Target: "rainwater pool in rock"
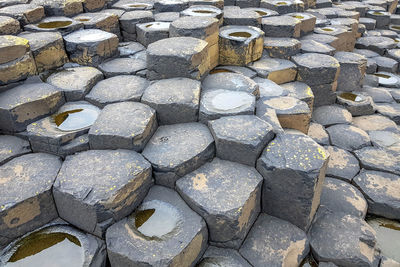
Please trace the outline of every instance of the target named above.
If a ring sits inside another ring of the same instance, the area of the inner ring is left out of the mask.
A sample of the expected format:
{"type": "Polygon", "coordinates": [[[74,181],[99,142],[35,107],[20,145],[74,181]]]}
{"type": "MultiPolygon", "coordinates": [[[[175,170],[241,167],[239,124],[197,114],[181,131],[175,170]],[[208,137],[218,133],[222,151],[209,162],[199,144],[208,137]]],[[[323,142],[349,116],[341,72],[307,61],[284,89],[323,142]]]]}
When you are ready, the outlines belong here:
{"type": "Polygon", "coordinates": [[[78,106],[74,109],[64,111],[58,114],[53,117],[54,122],[59,130],[64,131],[72,131],[82,129],[91,126],[97,118],[99,111],[96,109],[87,105],[78,106]]]}
{"type": "Polygon", "coordinates": [[[239,92],[225,92],[223,93],[217,94],[212,100],[212,104],[216,109],[224,111],[227,111],[242,107],[242,106],[247,104],[248,102],[248,98],[239,92]]]}
{"type": "Polygon", "coordinates": [[[368,223],[376,232],[377,241],[383,255],[396,261],[400,262],[400,223],[396,221],[383,218],[372,218],[367,220],[368,223]]]}

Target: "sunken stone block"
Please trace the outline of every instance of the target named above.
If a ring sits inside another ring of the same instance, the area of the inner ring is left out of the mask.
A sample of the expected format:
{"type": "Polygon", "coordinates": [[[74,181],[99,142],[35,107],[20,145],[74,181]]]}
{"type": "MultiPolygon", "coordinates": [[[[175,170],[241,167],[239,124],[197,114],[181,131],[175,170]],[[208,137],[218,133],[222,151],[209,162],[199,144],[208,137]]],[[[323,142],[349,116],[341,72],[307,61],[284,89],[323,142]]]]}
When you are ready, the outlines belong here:
{"type": "Polygon", "coordinates": [[[251,62],[258,60],[262,56],[263,46],[263,40],[264,32],[259,29],[255,27],[249,26],[225,26],[220,29],[219,38],[219,63],[222,65],[231,65],[244,66],[251,62]]]}
{"type": "Polygon", "coordinates": [[[113,225],[107,230],[106,237],[108,256],[112,266],[193,266],[199,261],[207,246],[208,234],[207,227],[204,221],[198,214],[191,210],[175,191],[161,186],[153,186],[139,208],[130,216],[120,221],[113,225]]]}
{"type": "Polygon", "coordinates": [[[339,61],[340,67],[340,73],[338,79],[338,84],[337,91],[344,91],[348,92],[361,90],[363,83],[364,76],[366,71],[367,63],[367,59],[363,56],[355,53],[339,51],[333,56],[339,61]]]}
{"type": "Polygon", "coordinates": [[[0,242],[0,246],[10,242],[14,239],[43,225],[49,222],[57,217],[57,212],[51,192],[52,185],[62,164],[61,160],[57,157],[49,154],[39,153],[31,153],[13,159],[0,167],[0,180],[2,184],[0,191],[2,197],[0,204],[0,228],[2,238],[0,242]]]}
{"type": "Polygon", "coordinates": [[[156,110],[158,120],[161,125],[191,122],[196,122],[198,118],[199,101],[200,97],[201,83],[198,81],[186,78],[172,78],[170,79],[160,80],[153,83],[144,91],[141,101],[156,110]]]}
{"type": "Polygon", "coordinates": [[[280,84],[295,81],[297,72],[296,65],[290,61],[285,59],[274,58],[262,57],[261,59],[251,64],[249,67],[255,71],[256,71],[259,76],[266,78],[278,84],[280,84]]]}
{"type": "Polygon", "coordinates": [[[98,69],[91,67],[78,67],[74,68],[67,68],[59,72],[54,73],[47,78],[46,82],[56,87],[61,89],[64,93],[67,101],[74,101],[83,99],[84,97],[97,82],[103,79],[103,74],[98,69]]]}
{"type": "Polygon", "coordinates": [[[333,146],[324,147],[330,155],[330,158],[326,172],[327,176],[333,177],[350,183],[355,175],[359,172],[360,169],[358,160],[349,152],[343,149],[333,146]]]}
{"type": "Polygon", "coordinates": [[[400,176],[400,158],[394,153],[390,151],[381,148],[371,147],[365,147],[354,152],[359,161],[362,168],[379,171],[392,173],[400,176]]]}
{"type": "Polygon", "coordinates": [[[284,128],[296,129],[306,134],[308,133],[309,124],[311,119],[311,111],[309,107],[305,102],[290,96],[282,96],[284,97],[262,98],[258,101],[256,109],[258,114],[262,113],[268,109],[275,109],[276,114],[281,125],[284,128]]]}
{"type": "Polygon", "coordinates": [[[351,151],[365,147],[371,145],[369,136],[366,132],[359,128],[355,127],[351,125],[343,124],[338,124],[331,126],[326,129],[328,133],[330,138],[331,144],[340,148],[351,151]]]}
{"type": "Polygon", "coordinates": [[[59,67],[68,62],[68,58],[64,47],[64,43],[61,34],[54,32],[38,32],[36,33],[24,33],[19,36],[24,38],[28,40],[30,45],[31,50],[34,58],[37,69],[39,73],[49,69],[53,69],[59,67]]]}
{"type": "Polygon", "coordinates": [[[215,158],[211,163],[207,163],[195,171],[183,177],[176,182],[176,188],[179,193],[192,209],[201,215],[207,222],[209,233],[210,244],[225,247],[238,248],[246,236],[257,217],[260,211],[260,205],[262,176],[253,168],[240,164],[222,160],[215,158]]]}
{"type": "Polygon", "coordinates": [[[368,212],[372,214],[398,220],[400,217],[400,195],[398,189],[400,182],[400,176],[385,172],[367,170],[363,169],[354,179],[353,182],[364,194],[368,202],[368,212]]]}
{"type": "Polygon", "coordinates": [[[309,252],[309,242],[305,233],[300,229],[294,225],[288,222],[266,214],[261,213],[244,242],[239,251],[242,256],[253,266],[287,266],[299,266],[302,261],[307,255],[309,252]]]}
{"type": "Polygon", "coordinates": [[[163,39],[149,45],[146,52],[147,56],[147,78],[150,80],[162,79],[180,77],[190,78],[200,80],[209,70],[209,65],[207,62],[208,52],[207,45],[208,45],[206,41],[190,37],[173,37],[171,38],[163,39]]]}
{"type": "Polygon", "coordinates": [[[265,33],[265,37],[285,37],[296,38],[300,37],[301,26],[301,22],[300,20],[287,15],[277,16],[267,17],[262,19],[262,29],[265,33]]]}
{"type": "Polygon", "coordinates": [[[199,167],[214,157],[215,150],[213,137],[207,127],[200,123],[186,123],[179,124],[160,126],[147,144],[142,154],[146,159],[150,161],[153,167],[153,174],[157,184],[165,185],[174,188],[176,180],[199,167]]]}
{"type": "Polygon", "coordinates": [[[123,102],[121,103],[110,104],[104,107],[98,118],[90,129],[89,134],[89,144],[92,149],[115,149],[119,148],[124,149],[132,149],[136,151],[141,152],[157,127],[156,112],[155,110],[145,104],[133,102],[123,102]]]}
{"type": "Polygon", "coordinates": [[[130,12],[125,12],[119,19],[121,27],[122,34],[124,39],[124,41],[136,41],[137,37],[136,28],[136,24],[150,22],[154,21],[153,13],[150,11],[132,11],[130,12]]]}
{"type": "Polygon", "coordinates": [[[198,266],[201,267],[211,266],[214,264],[218,264],[221,266],[232,266],[251,267],[251,266],[236,250],[227,248],[221,248],[213,246],[209,246],[203,256],[201,261],[198,266]]]}
{"type": "Polygon", "coordinates": [[[129,58],[117,58],[106,61],[99,65],[98,67],[104,74],[106,78],[107,78],[119,75],[134,75],[143,70],[146,69],[146,63],[145,61],[141,59],[133,58],[127,57],[129,58]]]}
{"type": "Polygon", "coordinates": [[[77,227],[102,238],[107,228],[107,227],[131,213],[143,199],[152,183],[151,172],[151,165],[139,154],[133,151],[123,150],[91,150],[67,156],[59,173],[53,187],[53,193],[58,212],[60,217],[77,227]]]}
{"type": "Polygon", "coordinates": [[[118,36],[112,33],[111,33],[96,29],[88,29],[74,32],[64,37],[65,45],[71,61],[83,65],[96,66],[98,65],[107,58],[114,56],[118,53],[118,42],[119,44],[118,36]]]}
{"type": "Polygon", "coordinates": [[[159,40],[164,39],[169,37],[169,33],[170,23],[168,22],[148,22],[146,23],[136,24],[137,41],[143,45],[147,47],[149,44],[155,42],[159,40]]]}
{"type": "Polygon", "coordinates": [[[274,136],[273,129],[271,125],[258,117],[251,115],[238,115],[240,116],[223,117],[213,121],[209,121],[208,125],[214,138],[216,146],[216,156],[222,159],[233,161],[252,166],[255,166],[256,161],[263,149],[274,136]]]}
{"type": "Polygon", "coordinates": [[[343,93],[338,93],[337,98],[337,100],[338,104],[342,105],[354,116],[369,115],[375,113],[375,108],[374,103],[372,99],[372,97],[368,96],[365,94],[358,94],[355,92],[345,92],[343,93]]]}
{"type": "Polygon", "coordinates": [[[114,103],[128,101],[140,101],[141,98],[144,91],[148,86],[149,82],[145,79],[137,76],[131,75],[119,75],[101,81],[96,84],[85,97],[85,101],[86,100],[95,105],[102,108],[109,104],[114,103]]]}
{"type": "Polygon", "coordinates": [[[257,170],[263,175],[264,179],[262,201],[263,211],[269,214],[288,221],[304,230],[308,229],[312,221],[319,204],[321,191],[325,176],[325,172],[328,164],[329,156],[324,149],[309,137],[297,131],[291,130],[279,135],[271,142],[266,147],[262,155],[257,162],[257,170]]]}
{"type": "Polygon", "coordinates": [[[19,21],[13,18],[6,16],[0,16],[0,34],[5,35],[16,35],[21,30],[19,21]]]}
{"type": "Polygon", "coordinates": [[[9,135],[0,135],[0,165],[1,165],[13,159],[14,158],[31,152],[31,150],[30,145],[28,141],[18,137],[9,135]]]}
{"type": "Polygon", "coordinates": [[[13,88],[0,94],[0,130],[7,132],[15,132],[24,131],[29,124],[35,121],[55,112],[65,101],[62,91],[54,86],[44,83],[26,83],[13,88]]]}

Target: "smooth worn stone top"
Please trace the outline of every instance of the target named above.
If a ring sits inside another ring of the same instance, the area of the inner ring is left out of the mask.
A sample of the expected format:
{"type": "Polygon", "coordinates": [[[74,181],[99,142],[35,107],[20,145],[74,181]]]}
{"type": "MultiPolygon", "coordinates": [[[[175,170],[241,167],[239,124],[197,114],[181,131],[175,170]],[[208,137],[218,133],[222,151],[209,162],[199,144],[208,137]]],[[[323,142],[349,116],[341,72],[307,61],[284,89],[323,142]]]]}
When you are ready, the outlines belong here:
{"type": "Polygon", "coordinates": [[[189,61],[193,55],[201,52],[209,44],[205,41],[191,37],[171,37],[173,38],[168,38],[160,40],[150,44],[147,49],[147,54],[159,56],[167,56],[172,57],[187,58],[189,61]]]}
{"type": "Polygon", "coordinates": [[[176,20],[171,23],[172,32],[181,36],[189,36],[197,38],[204,38],[213,33],[218,31],[218,20],[214,18],[210,17],[190,16],[185,16],[176,20]],[[198,30],[203,29],[204,34],[200,35],[198,34],[201,32],[195,31],[195,35],[190,34],[194,30],[198,30]]]}
{"type": "Polygon", "coordinates": [[[324,126],[328,126],[336,124],[350,124],[352,121],[352,117],[351,113],[347,111],[348,110],[343,107],[338,105],[329,105],[325,106],[321,106],[314,109],[312,119],[316,122],[324,126]]]}
{"type": "Polygon", "coordinates": [[[71,43],[86,44],[84,43],[91,44],[101,42],[109,39],[117,37],[115,34],[107,32],[97,29],[86,29],[84,30],[76,31],[64,37],[64,41],[71,43]]]}
{"type": "Polygon", "coordinates": [[[31,150],[30,145],[28,141],[18,137],[9,135],[0,135],[0,165],[1,165],[14,158],[23,154],[25,154],[31,152],[31,150]]]}
{"type": "Polygon", "coordinates": [[[330,154],[330,158],[326,172],[326,175],[341,179],[350,182],[354,176],[358,173],[360,169],[358,160],[349,152],[343,149],[337,147],[331,146],[324,147],[328,152],[330,154]]]}
{"type": "Polygon", "coordinates": [[[400,175],[400,157],[396,156],[394,153],[384,149],[372,147],[365,147],[354,152],[356,156],[359,160],[362,167],[367,169],[383,171],[388,172],[395,174],[400,175]]]}
{"type": "Polygon", "coordinates": [[[213,266],[217,263],[217,266],[222,266],[243,267],[252,267],[236,250],[227,248],[221,248],[213,246],[209,246],[202,258],[202,260],[198,266],[203,267],[213,266]]]}
{"type": "MultiPolygon", "coordinates": [[[[32,51],[35,51],[50,45],[58,41],[63,42],[62,36],[60,33],[56,32],[31,32],[33,33],[27,32],[22,33],[18,36],[25,38],[29,40],[29,44],[32,51]]],[[[62,48],[58,48],[63,50],[63,45],[62,48]]]]}
{"type": "Polygon", "coordinates": [[[316,68],[340,68],[340,65],[337,59],[328,55],[325,55],[317,53],[304,53],[306,54],[302,54],[294,56],[293,57],[293,61],[299,66],[311,69],[316,68]]]}
{"type": "Polygon", "coordinates": [[[268,99],[269,98],[260,99],[257,104],[257,108],[263,108],[261,109],[270,108],[275,109],[276,112],[278,116],[281,115],[288,115],[296,113],[296,114],[303,113],[310,113],[310,109],[306,103],[305,102],[293,97],[287,96],[284,96],[280,97],[275,97],[268,99]]]}
{"type": "Polygon", "coordinates": [[[336,52],[334,57],[338,60],[340,64],[349,64],[362,65],[366,65],[367,61],[366,57],[362,55],[356,53],[341,51],[337,51],[339,52],[336,52]]]}
{"type": "Polygon", "coordinates": [[[202,90],[215,89],[224,89],[234,91],[242,91],[247,92],[256,96],[259,96],[259,85],[251,79],[241,74],[235,73],[216,73],[208,76],[203,80],[202,85],[202,90]]]}
{"type": "Polygon", "coordinates": [[[15,59],[17,59],[23,56],[28,52],[30,48],[28,40],[23,38],[10,35],[4,35],[0,36],[0,64],[6,63],[15,59]]]}
{"type": "MultiPolygon", "coordinates": [[[[42,153],[31,153],[13,159],[0,167],[0,212],[12,206],[21,201],[38,195],[38,194],[51,189],[54,181],[60,168],[62,163],[60,158],[53,155],[42,153]]],[[[32,205],[38,204],[37,202],[33,202],[32,205]]]]}

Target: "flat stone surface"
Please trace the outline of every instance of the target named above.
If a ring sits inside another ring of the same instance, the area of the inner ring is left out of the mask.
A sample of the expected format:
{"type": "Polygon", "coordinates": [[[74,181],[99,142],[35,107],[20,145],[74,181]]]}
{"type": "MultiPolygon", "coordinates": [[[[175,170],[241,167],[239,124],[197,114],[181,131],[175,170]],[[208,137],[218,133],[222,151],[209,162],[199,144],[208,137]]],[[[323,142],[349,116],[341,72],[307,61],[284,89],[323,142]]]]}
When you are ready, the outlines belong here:
{"type": "Polygon", "coordinates": [[[198,266],[201,267],[205,267],[215,265],[215,264],[225,266],[251,267],[251,266],[236,250],[227,248],[221,248],[213,246],[209,246],[203,256],[201,261],[198,266]]]}
{"type": "MultiPolygon", "coordinates": [[[[277,16],[267,17],[262,19],[262,29],[266,34],[266,36],[271,37],[292,37],[296,38],[300,37],[301,21],[297,19],[290,16],[285,15],[283,16],[277,16]]],[[[293,10],[289,12],[293,12],[293,10]]]]}
{"type": "Polygon", "coordinates": [[[340,148],[351,151],[359,149],[371,145],[369,136],[366,132],[359,128],[350,125],[344,124],[338,124],[329,127],[326,129],[328,133],[330,138],[331,144],[340,148]]]}
{"type": "Polygon", "coordinates": [[[103,63],[99,65],[99,69],[103,72],[106,78],[115,77],[113,76],[122,75],[134,75],[138,72],[142,70],[146,69],[146,62],[142,60],[138,59],[130,58],[115,58],[117,59],[112,59],[103,63]]]}
{"type": "Polygon", "coordinates": [[[398,127],[395,122],[384,116],[377,114],[373,114],[375,115],[368,115],[364,116],[354,117],[353,120],[352,124],[361,129],[367,132],[371,131],[382,130],[387,131],[398,132],[398,127]]]}
{"type": "Polygon", "coordinates": [[[320,145],[328,145],[330,144],[329,140],[329,136],[324,127],[321,125],[317,123],[311,122],[309,128],[307,135],[309,136],[320,145]]]}
{"type": "Polygon", "coordinates": [[[277,58],[290,59],[290,57],[300,52],[300,49],[302,45],[301,42],[296,39],[292,38],[269,38],[264,40],[264,49],[266,50],[270,57],[277,58]]]}
{"type": "Polygon", "coordinates": [[[356,157],[360,160],[360,166],[367,169],[388,172],[398,175],[400,175],[400,158],[395,156],[395,154],[387,150],[373,147],[366,147],[361,149],[354,152],[356,157]]]}
{"type": "Polygon", "coordinates": [[[0,228],[2,235],[0,246],[4,245],[10,242],[14,239],[43,225],[49,222],[57,217],[57,212],[51,192],[52,186],[62,163],[60,159],[53,155],[41,153],[31,153],[13,159],[0,167],[0,193],[1,197],[0,208],[0,228]]]}
{"type": "Polygon", "coordinates": [[[400,263],[400,256],[397,252],[399,248],[400,244],[399,240],[400,234],[399,230],[400,224],[396,221],[377,217],[379,218],[373,218],[367,221],[370,226],[376,231],[377,245],[380,248],[382,257],[381,259],[380,266],[384,267],[393,266],[398,266],[400,263]]]}
{"type": "Polygon", "coordinates": [[[325,106],[321,106],[314,109],[312,119],[316,122],[326,127],[329,126],[337,124],[350,124],[352,121],[352,116],[350,112],[349,112],[344,108],[338,105],[327,105],[325,106]]]}
{"type": "Polygon", "coordinates": [[[239,251],[244,258],[254,266],[280,266],[286,264],[290,266],[298,266],[307,255],[309,251],[309,242],[305,233],[300,229],[294,225],[286,221],[261,213],[248,235],[239,251]]]}
{"type": "Polygon", "coordinates": [[[400,104],[396,103],[379,103],[381,104],[376,104],[376,106],[377,112],[387,117],[388,117],[398,125],[400,125],[400,104]]]}
{"type": "Polygon", "coordinates": [[[0,60],[0,64],[6,63],[14,60],[24,56],[26,53],[30,51],[30,46],[28,42],[25,38],[13,36],[11,35],[7,35],[5,36],[1,36],[0,39],[0,49],[1,53],[0,60]]]}
{"type": "Polygon", "coordinates": [[[260,204],[262,177],[254,168],[240,164],[222,160],[216,158],[211,163],[207,163],[195,171],[183,177],[176,182],[176,189],[191,208],[201,215],[206,221],[208,226],[210,243],[224,247],[238,248],[244,239],[256,219],[261,208],[260,204]]]}
{"type": "Polygon", "coordinates": [[[139,208],[137,212],[111,226],[107,231],[106,238],[108,254],[110,261],[113,266],[132,266],[145,264],[151,266],[161,265],[166,266],[194,266],[206,249],[208,237],[207,227],[203,219],[197,214],[191,210],[175,191],[161,186],[153,186],[139,208]],[[154,213],[139,227],[136,226],[138,212],[154,209],[154,213]]]}
{"type": "Polygon", "coordinates": [[[30,145],[28,141],[18,137],[9,135],[0,135],[0,165],[2,165],[7,162],[14,158],[31,152],[31,150],[30,145]]]}
{"type": "Polygon", "coordinates": [[[259,76],[269,79],[273,81],[278,84],[290,82],[296,80],[297,69],[295,64],[290,61],[285,59],[273,58],[268,58],[264,57],[259,60],[251,64],[249,67],[258,73],[259,76]]]}
{"type": "Polygon", "coordinates": [[[400,176],[384,172],[368,170],[363,169],[353,180],[353,183],[361,190],[368,202],[368,212],[380,216],[387,218],[396,219],[400,219],[400,176]]]}
{"type": "Polygon", "coordinates": [[[100,237],[103,237],[108,226],[131,213],[139,204],[145,196],[152,182],[151,173],[151,165],[139,154],[133,151],[123,150],[91,150],[71,155],[66,158],[54,184],[53,192],[59,216],[73,225],[85,231],[100,237]]]}
{"type": "Polygon", "coordinates": [[[384,148],[398,154],[400,153],[400,135],[399,133],[395,133],[388,131],[371,131],[367,134],[369,134],[371,141],[371,142],[375,147],[384,148]]]}
{"type": "Polygon", "coordinates": [[[255,81],[248,77],[244,75],[235,73],[214,73],[216,74],[208,75],[202,82],[202,90],[215,89],[222,89],[234,91],[241,91],[253,94],[256,96],[260,95],[259,89],[259,85],[255,81]]]}
{"type": "Polygon", "coordinates": [[[326,175],[343,180],[347,182],[351,182],[354,176],[358,173],[360,169],[358,160],[349,152],[343,149],[333,146],[328,146],[324,148],[328,151],[329,155],[330,153],[330,158],[326,172],[326,175]]]}
{"type": "Polygon", "coordinates": [[[270,97],[285,96],[289,95],[289,90],[282,86],[286,84],[279,85],[272,81],[268,79],[259,77],[256,77],[252,79],[259,85],[260,97],[260,98],[265,97],[270,97]]]}
{"type": "Polygon", "coordinates": [[[120,103],[110,104],[104,107],[99,116],[89,131],[89,144],[92,149],[115,149],[119,148],[124,149],[132,149],[136,151],[141,152],[146,144],[153,134],[157,127],[156,115],[156,111],[145,104],[133,102],[122,102],[120,103]]]}
{"type": "Polygon", "coordinates": [[[142,153],[145,158],[150,161],[153,167],[153,173],[156,183],[169,186],[173,188],[177,179],[198,168],[214,156],[215,150],[213,137],[208,129],[204,124],[196,123],[179,124],[160,126],[149,141],[142,153]]]}
{"type": "Polygon", "coordinates": [[[13,18],[6,16],[0,16],[0,33],[4,35],[14,35],[18,33],[21,29],[20,30],[20,25],[19,21],[13,18]]]}

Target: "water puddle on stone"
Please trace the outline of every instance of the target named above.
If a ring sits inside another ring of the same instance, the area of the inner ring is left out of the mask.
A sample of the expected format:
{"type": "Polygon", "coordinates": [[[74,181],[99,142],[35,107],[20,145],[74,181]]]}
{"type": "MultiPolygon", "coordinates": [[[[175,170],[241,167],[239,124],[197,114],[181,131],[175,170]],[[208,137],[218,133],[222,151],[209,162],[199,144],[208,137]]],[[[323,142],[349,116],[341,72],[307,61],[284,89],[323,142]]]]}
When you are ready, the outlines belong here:
{"type": "Polygon", "coordinates": [[[165,30],[169,29],[170,23],[166,22],[156,22],[149,24],[144,27],[154,29],[161,29],[159,30],[165,29],[165,30]]]}
{"type": "Polygon", "coordinates": [[[252,36],[251,33],[245,32],[232,32],[234,33],[230,33],[229,36],[234,37],[248,38],[252,36]]]}
{"type": "Polygon", "coordinates": [[[78,19],[80,18],[76,19],[81,22],[86,22],[90,20],[91,19],[85,18],[78,19]]]}
{"type": "Polygon", "coordinates": [[[329,28],[322,28],[323,31],[327,31],[330,32],[335,31],[333,29],[329,28]]]}
{"type": "Polygon", "coordinates": [[[374,75],[378,77],[379,81],[380,84],[387,85],[394,84],[398,82],[398,78],[397,80],[396,77],[387,74],[381,73],[375,73],[374,75]]]}
{"type": "Polygon", "coordinates": [[[299,20],[304,19],[304,16],[296,15],[291,16],[294,18],[301,19],[299,20]]]}
{"type": "Polygon", "coordinates": [[[372,12],[373,15],[382,15],[385,13],[374,11],[376,12],[372,12]]]}
{"type": "Polygon", "coordinates": [[[100,111],[88,105],[86,106],[82,105],[82,108],[78,108],[81,106],[77,106],[77,108],[64,111],[52,116],[53,121],[58,129],[62,131],[72,131],[82,129],[91,126],[97,118],[100,111]]]}
{"type": "Polygon", "coordinates": [[[139,8],[144,8],[148,7],[148,5],[142,4],[132,4],[127,6],[130,6],[128,7],[139,8]]]}
{"type": "Polygon", "coordinates": [[[233,71],[226,69],[216,69],[212,70],[209,72],[210,74],[223,73],[233,73],[233,71]]]}
{"type": "Polygon", "coordinates": [[[192,12],[196,13],[205,14],[209,14],[216,13],[214,11],[206,10],[195,10],[192,12]]]}
{"type": "Polygon", "coordinates": [[[41,28],[46,29],[61,28],[66,27],[72,24],[72,21],[53,21],[49,22],[43,22],[38,24],[38,27],[41,28]]]}
{"type": "Polygon", "coordinates": [[[351,93],[341,93],[339,96],[344,99],[356,102],[360,102],[364,100],[365,99],[361,96],[351,93]]]}
{"type": "Polygon", "coordinates": [[[212,106],[218,110],[225,111],[236,109],[249,103],[249,99],[246,95],[236,92],[223,92],[223,93],[216,94],[212,100],[212,106]]]}
{"type": "Polygon", "coordinates": [[[276,5],[286,5],[289,3],[285,2],[277,2],[276,5]]]}
{"type": "Polygon", "coordinates": [[[180,221],[180,215],[175,207],[167,203],[156,200],[143,203],[139,210],[136,212],[134,220],[135,220],[135,226],[140,233],[150,238],[155,237],[160,238],[170,233],[179,225],[180,221]]]}
{"type": "Polygon", "coordinates": [[[397,30],[400,30],[400,26],[394,25],[393,24],[390,28],[397,30]]]}
{"type": "Polygon", "coordinates": [[[396,221],[383,218],[372,218],[367,220],[368,224],[376,231],[376,235],[378,244],[382,251],[382,254],[396,261],[400,262],[400,223],[396,221]]]}
{"type": "Polygon", "coordinates": [[[254,11],[260,15],[260,16],[264,16],[268,15],[268,13],[263,11],[256,10],[254,11]]]}
{"type": "Polygon", "coordinates": [[[21,241],[18,245],[18,247],[5,266],[8,267],[32,267],[36,266],[45,267],[81,267],[84,261],[84,252],[78,239],[75,237],[66,233],[44,233],[38,232],[30,235],[21,241]]]}

